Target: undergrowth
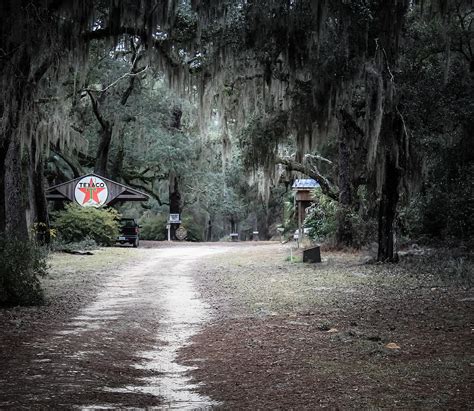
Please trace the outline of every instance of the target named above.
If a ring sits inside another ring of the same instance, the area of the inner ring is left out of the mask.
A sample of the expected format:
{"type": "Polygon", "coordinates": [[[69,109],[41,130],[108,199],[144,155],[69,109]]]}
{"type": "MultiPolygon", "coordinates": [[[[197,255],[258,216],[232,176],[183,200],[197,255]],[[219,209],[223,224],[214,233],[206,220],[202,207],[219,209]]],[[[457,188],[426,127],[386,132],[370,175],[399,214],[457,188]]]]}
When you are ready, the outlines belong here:
{"type": "Polygon", "coordinates": [[[39,278],[46,275],[48,266],[46,261],[47,253],[45,248],[40,247],[35,243],[31,241],[23,241],[12,239],[0,239],[0,306],[29,305],[37,305],[44,302],[44,297],[39,278]]]}

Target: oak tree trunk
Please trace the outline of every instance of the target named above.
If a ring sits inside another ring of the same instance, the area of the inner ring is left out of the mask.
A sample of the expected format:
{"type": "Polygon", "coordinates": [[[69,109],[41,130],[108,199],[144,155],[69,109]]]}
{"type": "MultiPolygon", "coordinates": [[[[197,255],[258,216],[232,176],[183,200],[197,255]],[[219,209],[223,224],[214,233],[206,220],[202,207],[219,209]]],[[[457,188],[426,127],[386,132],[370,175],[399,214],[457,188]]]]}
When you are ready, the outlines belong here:
{"type": "Polygon", "coordinates": [[[337,245],[341,247],[348,246],[352,246],[353,242],[353,230],[350,216],[352,204],[352,184],[351,163],[350,134],[346,127],[343,125],[339,137],[339,153],[338,164],[339,168],[338,172],[339,194],[339,201],[337,215],[337,222],[336,239],[337,245]]]}
{"type": "Polygon", "coordinates": [[[396,216],[403,170],[401,166],[405,160],[406,154],[402,143],[403,137],[403,127],[401,119],[399,115],[393,112],[389,112],[384,115],[381,132],[381,137],[386,144],[384,161],[383,166],[379,171],[381,174],[381,187],[378,217],[378,254],[377,259],[381,262],[394,262],[398,261],[398,257],[395,246],[395,228],[396,216]]]}
{"type": "Polygon", "coordinates": [[[107,126],[102,128],[100,134],[100,138],[99,145],[97,151],[94,172],[99,175],[104,177],[108,177],[108,173],[107,169],[110,146],[112,138],[112,127],[110,123],[106,122],[107,126]]]}
{"type": "Polygon", "coordinates": [[[40,153],[38,159],[36,162],[37,150],[36,144],[33,140],[31,144],[31,149],[29,159],[28,169],[29,191],[30,195],[29,202],[29,209],[30,225],[35,224],[35,229],[36,237],[40,244],[49,243],[50,239],[49,230],[49,224],[48,205],[44,188],[45,187],[44,174],[44,158],[40,153]]]}
{"type": "Polygon", "coordinates": [[[13,137],[9,142],[5,158],[4,194],[5,200],[5,233],[11,238],[15,238],[26,241],[28,240],[28,232],[26,218],[26,208],[23,196],[23,192],[20,142],[13,137]]]}
{"type": "MultiPolygon", "coordinates": [[[[181,214],[182,209],[181,196],[179,185],[179,177],[174,174],[175,173],[170,173],[169,196],[170,214],[181,214]]],[[[171,224],[171,239],[176,241],[176,236],[175,234],[179,224],[171,224]]]]}
{"type": "Polygon", "coordinates": [[[386,157],[384,183],[383,183],[378,216],[378,253],[377,260],[383,262],[395,262],[399,259],[395,249],[395,222],[397,206],[399,198],[399,191],[400,173],[392,156],[388,153],[386,157]]]}

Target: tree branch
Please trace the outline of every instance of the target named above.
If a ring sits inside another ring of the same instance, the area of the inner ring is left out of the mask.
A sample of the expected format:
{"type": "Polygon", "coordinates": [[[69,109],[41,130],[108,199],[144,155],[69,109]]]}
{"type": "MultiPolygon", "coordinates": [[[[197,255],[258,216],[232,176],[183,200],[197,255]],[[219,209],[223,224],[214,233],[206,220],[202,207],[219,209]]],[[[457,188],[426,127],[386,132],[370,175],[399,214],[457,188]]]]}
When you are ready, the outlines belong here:
{"type": "Polygon", "coordinates": [[[281,164],[287,167],[287,169],[300,172],[311,178],[312,178],[318,182],[321,188],[322,193],[334,200],[339,202],[339,197],[337,192],[336,192],[327,178],[320,174],[320,173],[315,166],[309,167],[304,165],[289,158],[276,157],[276,163],[281,164]]]}
{"type": "Polygon", "coordinates": [[[98,103],[97,101],[92,94],[90,90],[86,90],[91,100],[93,111],[102,128],[106,131],[108,129],[110,125],[108,121],[104,119],[98,107],[98,103]]]}
{"type": "Polygon", "coordinates": [[[156,200],[160,206],[166,204],[162,202],[159,196],[154,190],[147,187],[143,185],[129,181],[132,180],[123,174],[122,177],[127,184],[133,188],[134,188],[138,189],[148,194],[156,200]]]}
{"type": "Polygon", "coordinates": [[[92,92],[102,93],[106,91],[117,84],[120,81],[125,78],[129,77],[133,77],[137,76],[141,74],[147,70],[149,66],[148,65],[136,72],[134,72],[134,71],[126,73],[101,90],[89,89],[85,89],[85,91],[89,93],[92,92]]]}

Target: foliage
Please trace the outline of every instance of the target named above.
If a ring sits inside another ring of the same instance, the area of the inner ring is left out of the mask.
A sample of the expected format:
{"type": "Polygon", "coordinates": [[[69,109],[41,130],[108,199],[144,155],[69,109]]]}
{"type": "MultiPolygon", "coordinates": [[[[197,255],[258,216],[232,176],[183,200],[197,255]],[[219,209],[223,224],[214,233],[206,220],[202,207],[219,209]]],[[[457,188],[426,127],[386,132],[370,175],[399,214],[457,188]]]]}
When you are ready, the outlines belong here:
{"type": "Polygon", "coordinates": [[[36,305],[44,302],[44,296],[40,284],[39,277],[45,276],[47,271],[46,252],[44,248],[39,247],[36,243],[29,241],[26,242],[14,239],[0,239],[0,306],[23,305],[36,305]]]}
{"type": "Polygon", "coordinates": [[[167,231],[166,227],[167,223],[167,219],[165,214],[161,214],[157,215],[148,215],[144,217],[140,221],[140,227],[141,225],[140,234],[140,238],[144,240],[163,241],[167,239],[167,231]]]}
{"type": "Polygon", "coordinates": [[[119,226],[118,221],[119,215],[116,210],[90,207],[81,207],[75,203],[71,203],[66,206],[64,210],[54,213],[53,225],[62,241],[67,243],[71,243],[83,241],[89,238],[94,240],[97,244],[106,246],[114,244],[119,234],[119,226]]]}
{"type": "Polygon", "coordinates": [[[313,241],[333,241],[337,226],[336,214],[337,212],[337,203],[333,200],[324,195],[323,196],[319,190],[314,190],[313,193],[314,203],[311,207],[307,217],[304,222],[304,226],[310,229],[309,236],[313,241]]]}
{"type": "Polygon", "coordinates": [[[295,230],[297,229],[297,219],[294,198],[294,193],[291,192],[284,196],[283,209],[283,215],[282,222],[279,226],[279,229],[281,229],[281,235],[287,237],[291,239],[295,230]]]}
{"type": "MultiPolygon", "coordinates": [[[[140,220],[141,229],[140,230],[140,236],[142,240],[163,241],[167,239],[167,231],[166,227],[167,223],[167,214],[152,215],[147,215],[140,220]]],[[[202,241],[202,229],[192,217],[187,216],[183,218],[181,226],[187,230],[187,236],[186,241],[202,241]]]]}
{"type": "Polygon", "coordinates": [[[279,111],[272,115],[258,116],[251,119],[246,127],[241,130],[238,136],[239,144],[242,151],[243,163],[247,168],[255,168],[259,166],[266,168],[273,166],[279,143],[287,138],[288,134],[287,129],[287,112],[279,111]]]}
{"type": "MultiPolygon", "coordinates": [[[[330,243],[334,243],[338,226],[338,214],[341,210],[340,205],[335,201],[322,194],[319,189],[312,192],[315,203],[311,206],[310,211],[304,223],[305,227],[310,228],[309,237],[315,241],[324,241],[330,243]]],[[[357,205],[350,208],[349,212],[346,216],[350,225],[352,234],[352,241],[351,245],[356,248],[359,248],[374,240],[376,233],[376,222],[369,214],[367,192],[362,186],[356,194],[357,201],[357,205]]]]}
{"type": "Polygon", "coordinates": [[[185,217],[184,216],[183,221],[181,226],[185,228],[187,230],[187,234],[186,241],[198,242],[204,240],[203,237],[202,233],[203,231],[201,227],[197,223],[195,219],[191,217],[185,217]]]}

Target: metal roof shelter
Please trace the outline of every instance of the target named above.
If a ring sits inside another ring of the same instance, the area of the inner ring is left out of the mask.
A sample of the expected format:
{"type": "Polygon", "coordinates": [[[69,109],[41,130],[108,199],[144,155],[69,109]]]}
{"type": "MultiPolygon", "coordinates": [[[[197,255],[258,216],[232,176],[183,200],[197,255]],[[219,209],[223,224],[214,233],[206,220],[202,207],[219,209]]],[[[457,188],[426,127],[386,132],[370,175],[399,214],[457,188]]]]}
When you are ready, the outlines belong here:
{"type": "Polygon", "coordinates": [[[137,190],[94,173],[90,173],[61,184],[50,187],[46,191],[46,200],[59,201],[63,200],[76,202],[80,205],[86,207],[90,206],[94,207],[109,206],[122,201],[147,201],[150,196],[137,190]]]}
{"type": "Polygon", "coordinates": [[[320,187],[319,183],[316,180],[312,179],[296,179],[292,185],[292,189],[297,190],[309,190],[314,189],[320,187]]]}

